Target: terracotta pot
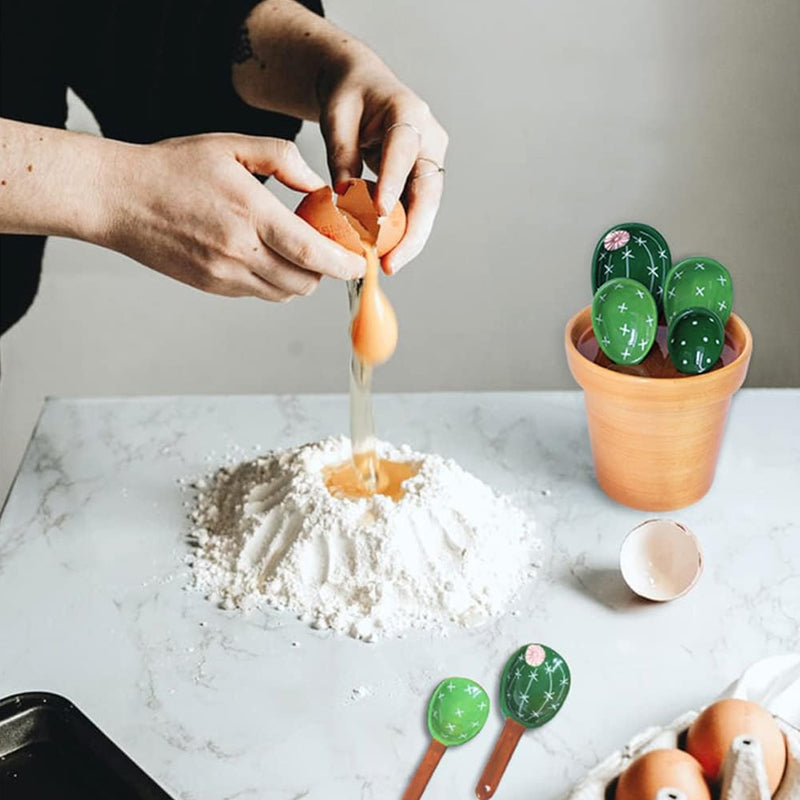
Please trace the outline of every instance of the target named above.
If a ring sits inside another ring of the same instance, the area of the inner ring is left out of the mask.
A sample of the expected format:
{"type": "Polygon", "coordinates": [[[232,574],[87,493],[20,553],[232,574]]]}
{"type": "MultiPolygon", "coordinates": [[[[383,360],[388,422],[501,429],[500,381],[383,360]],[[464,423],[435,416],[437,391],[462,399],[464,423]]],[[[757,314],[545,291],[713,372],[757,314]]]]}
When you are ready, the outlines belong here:
{"type": "Polygon", "coordinates": [[[620,373],[594,363],[578,351],[577,343],[591,327],[591,307],[586,307],[567,323],[565,335],[567,359],[572,375],[584,391],[590,438],[598,484],[608,496],[620,503],[637,509],[655,511],[678,509],[696,502],[706,494],[712,484],[731,399],[744,382],[752,353],[752,337],[747,325],[733,313],[725,328],[736,354],[733,361],[706,374],[673,378],[654,378],[620,373]]]}

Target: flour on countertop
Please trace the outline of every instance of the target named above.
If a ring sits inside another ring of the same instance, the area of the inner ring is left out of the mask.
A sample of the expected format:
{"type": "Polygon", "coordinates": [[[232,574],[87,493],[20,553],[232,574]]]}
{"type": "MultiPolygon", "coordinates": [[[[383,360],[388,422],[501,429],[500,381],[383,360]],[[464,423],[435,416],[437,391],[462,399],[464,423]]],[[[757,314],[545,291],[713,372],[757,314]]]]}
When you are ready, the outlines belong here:
{"type": "Polygon", "coordinates": [[[534,524],[524,513],[452,461],[377,442],[378,457],[419,463],[418,473],[404,484],[405,494],[397,503],[381,495],[354,501],[333,497],[324,484],[323,467],[341,463],[350,457],[350,441],[343,436],[265,455],[218,472],[195,483],[192,540],[195,546],[191,559],[195,586],[224,608],[249,609],[264,606],[291,611],[317,628],[330,628],[364,640],[400,635],[411,628],[445,631],[449,624],[470,628],[502,613],[535,571],[534,554],[541,544],[533,535],[534,524]]]}

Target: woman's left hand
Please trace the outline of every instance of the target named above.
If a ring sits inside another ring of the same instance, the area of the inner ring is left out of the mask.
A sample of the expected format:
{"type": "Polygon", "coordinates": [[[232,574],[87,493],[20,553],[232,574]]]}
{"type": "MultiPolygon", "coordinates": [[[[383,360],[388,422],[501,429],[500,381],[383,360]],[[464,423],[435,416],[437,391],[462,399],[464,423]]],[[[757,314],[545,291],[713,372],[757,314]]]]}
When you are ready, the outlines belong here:
{"type": "Polygon", "coordinates": [[[356,60],[319,86],[320,122],[327,149],[330,171],[336,188],[351,177],[360,177],[364,161],[378,176],[376,202],[379,213],[387,215],[399,198],[403,196],[408,218],[406,234],[399,244],[381,260],[386,274],[393,274],[419,254],[430,234],[442,195],[444,180],[444,163],[449,136],[432,114],[427,104],[405,85],[371,52],[356,60]]]}

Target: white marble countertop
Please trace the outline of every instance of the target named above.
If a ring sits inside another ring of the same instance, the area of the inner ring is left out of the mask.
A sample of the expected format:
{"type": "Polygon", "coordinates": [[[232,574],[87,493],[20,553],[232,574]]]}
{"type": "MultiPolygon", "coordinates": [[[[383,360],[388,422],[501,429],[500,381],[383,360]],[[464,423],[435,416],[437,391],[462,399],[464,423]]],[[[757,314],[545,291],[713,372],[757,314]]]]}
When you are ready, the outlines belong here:
{"type": "MultiPolygon", "coordinates": [[[[68,696],[173,795],[184,800],[296,800],[300,798],[383,800],[399,796],[428,743],[423,717],[430,691],[447,674],[471,676],[496,695],[502,663],[518,644],[541,639],[567,656],[574,686],[564,709],[548,726],[524,736],[497,795],[500,800],[560,799],[582,773],[644,726],[662,723],[709,700],[756,658],[797,649],[800,611],[800,390],[743,391],[735,400],[715,484],[703,502],[672,515],[696,531],[705,549],[706,570],[695,590],[673,604],[651,605],[635,601],[621,583],[615,564],[622,535],[648,515],[615,505],[594,486],[581,397],[578,393],[391,395],[376,400],[380,436],[450,456],[500,491],[509,492],[536,517],[545,547],[539,578],[519,598],[516,611],[485,627],[443,638],[421,635],[372,645],[310,629],[286,614],[222,612],[195,592],[187,592],[185,499],[176,481],[214,468],[227,456],[291,445],[347,430],[347,399],[340,396],[52,400],[47,404],[0,522],[0,696],[27,690],[48,690],[68,696]]],[[[431,798],[469,798],[502,723],[497,703],[483,734],[446,754],[425,795],[431,798]]]]}

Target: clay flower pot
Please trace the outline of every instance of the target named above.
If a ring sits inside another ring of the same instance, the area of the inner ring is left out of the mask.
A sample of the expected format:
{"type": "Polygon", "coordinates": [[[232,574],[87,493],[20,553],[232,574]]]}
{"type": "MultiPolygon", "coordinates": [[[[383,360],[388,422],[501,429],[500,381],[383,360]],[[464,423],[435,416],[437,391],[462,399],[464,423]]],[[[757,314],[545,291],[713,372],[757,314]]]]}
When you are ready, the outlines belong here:
{"type": "Polygon", "coordinates": [[[737,315],[732,314],[726,326],[726,335],[736,354],[731,362],[707,373],[676,378],[655,378],[619,372],[596,364],[578,350],[578,343],[591,327],[591,308],[587,307],[576,314],[567,325],[565,335],[567,359],[571,373],[584,392],[590,438],[598,484],[608,496],[620,503],[640,510],[661,511],[681,508],[700,500],[711,487],[732,396],[741,386],[746,376],[752,351],[752,338],[749,329],[737,315]]]}

